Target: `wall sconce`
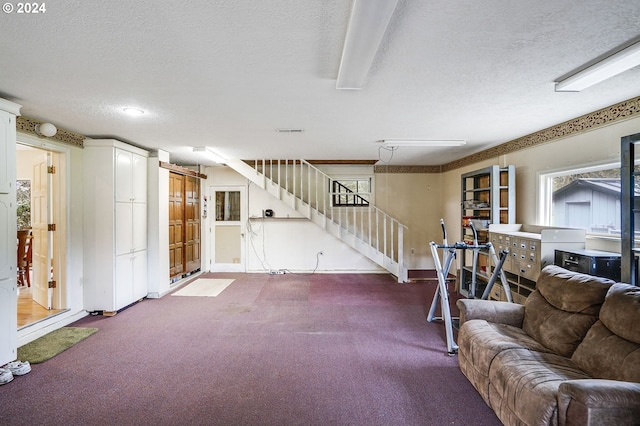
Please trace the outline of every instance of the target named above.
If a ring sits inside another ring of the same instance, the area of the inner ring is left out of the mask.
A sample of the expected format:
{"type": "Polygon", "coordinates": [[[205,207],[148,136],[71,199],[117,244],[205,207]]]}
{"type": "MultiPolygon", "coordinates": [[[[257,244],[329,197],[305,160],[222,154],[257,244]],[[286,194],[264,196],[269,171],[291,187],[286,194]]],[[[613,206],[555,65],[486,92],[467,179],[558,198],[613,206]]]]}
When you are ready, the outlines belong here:
{"type": "Polygon", "coordinates": [[[37,124],[35,127],[35,131],[39,136],[50,137],[54,136],[57,132],[57,130],[56,126],[51,123],[40,123],[42,124],[37,124]]]}

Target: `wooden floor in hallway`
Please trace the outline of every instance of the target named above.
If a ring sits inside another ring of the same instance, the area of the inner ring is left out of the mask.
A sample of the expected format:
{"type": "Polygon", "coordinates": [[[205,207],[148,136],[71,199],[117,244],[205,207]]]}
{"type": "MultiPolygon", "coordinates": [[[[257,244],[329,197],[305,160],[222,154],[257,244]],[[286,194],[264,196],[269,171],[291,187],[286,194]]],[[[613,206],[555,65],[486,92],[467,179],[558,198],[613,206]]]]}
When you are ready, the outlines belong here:
{"type": "Polygon", "coordinates": [[[58,310],[52,309],[50,310],[35,302],[32,297],[32,291],[30,287],[20,286],[18,290],[17,325],[18,329],[30,324],[40,321],[50,316],[52,316],[64,311],[65,310],[58,310]]]}

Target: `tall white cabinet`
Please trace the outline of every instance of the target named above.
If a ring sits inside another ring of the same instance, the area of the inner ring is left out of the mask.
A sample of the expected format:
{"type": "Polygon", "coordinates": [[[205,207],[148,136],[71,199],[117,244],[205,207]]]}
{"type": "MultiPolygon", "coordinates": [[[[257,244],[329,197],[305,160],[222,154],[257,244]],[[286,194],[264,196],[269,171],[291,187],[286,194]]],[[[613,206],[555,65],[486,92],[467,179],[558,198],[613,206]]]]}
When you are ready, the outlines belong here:
{"type": "Polygon", "coordinates": [[[84,306],[87,311],[101,311],[105,313],[113,313],[147,296],[148,290],[147,267],[147,164],[148,152],[116,140],[103,139],[101,140],[85,140],[84,145],[84,275],[84,306]]]}
{"type": "Polygon", "coordinates": [[[15,190],[16,172],[16,119],[21,106],[0,98],[0,366],[16,359],[17,353],[17,319],[16,248],[16,194],[15,190]]]}

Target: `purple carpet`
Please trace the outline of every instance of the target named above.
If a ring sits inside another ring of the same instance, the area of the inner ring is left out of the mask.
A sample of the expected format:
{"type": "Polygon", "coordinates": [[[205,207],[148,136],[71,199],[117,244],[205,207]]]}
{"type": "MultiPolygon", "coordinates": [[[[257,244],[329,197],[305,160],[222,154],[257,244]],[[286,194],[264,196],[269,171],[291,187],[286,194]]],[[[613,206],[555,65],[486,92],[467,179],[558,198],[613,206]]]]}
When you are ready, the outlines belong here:
{"type": "Polygon", "coordinates": [[[427,323],[424,316],[436,283],[397,284],[391,276],[378,274],[317,274],[313,275],[205,274],[211,278],[234,278],[234,282],[217,297],[170,297],[143,301],[111,317],[86,317],[71,326],[97,327],[100,331],[52,359],[32,367],[32,372],[0,387],[0,425],[65,425],[88,424],[133,425],[497,425],[501,424],[459,370],[457,358],[447,356],[443,323],[427,323]]]}

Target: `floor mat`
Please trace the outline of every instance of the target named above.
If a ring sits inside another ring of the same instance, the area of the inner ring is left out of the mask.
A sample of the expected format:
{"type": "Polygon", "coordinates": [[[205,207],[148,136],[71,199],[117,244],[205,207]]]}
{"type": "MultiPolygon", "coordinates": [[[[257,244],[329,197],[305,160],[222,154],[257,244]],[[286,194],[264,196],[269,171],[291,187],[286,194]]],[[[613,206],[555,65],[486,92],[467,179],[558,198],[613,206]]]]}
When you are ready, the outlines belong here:
{"type": "Polygon", "coordinates": [[[173,296],[191,296],[212,297],[216,297],[234,281],[233,279],[211,279],[199,278],[176,292],[172,293],[173,296]]]}

